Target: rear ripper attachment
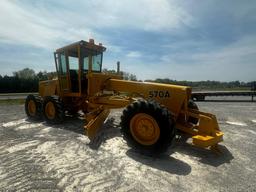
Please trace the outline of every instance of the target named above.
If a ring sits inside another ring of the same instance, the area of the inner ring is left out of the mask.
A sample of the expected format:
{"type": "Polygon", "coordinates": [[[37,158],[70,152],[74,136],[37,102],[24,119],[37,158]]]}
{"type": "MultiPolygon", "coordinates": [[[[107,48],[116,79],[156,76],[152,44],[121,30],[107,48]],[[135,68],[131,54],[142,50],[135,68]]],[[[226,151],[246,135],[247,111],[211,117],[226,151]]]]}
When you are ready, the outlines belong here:
{"type": "Polygon", "coordinates": [[[195,146],[203,148],[209,148],[214,151],[218,150],[218,146],[217,148],[219,142],[223,141],[223,132],[220,131],[217,120],[215,115],[208,113],[202,112],[196,109],[188,109],[187,114],[188,120],[186,121],[178,121],[176,124],[177,129],[178,129],[192,136],[192,142],[195,146]]]}

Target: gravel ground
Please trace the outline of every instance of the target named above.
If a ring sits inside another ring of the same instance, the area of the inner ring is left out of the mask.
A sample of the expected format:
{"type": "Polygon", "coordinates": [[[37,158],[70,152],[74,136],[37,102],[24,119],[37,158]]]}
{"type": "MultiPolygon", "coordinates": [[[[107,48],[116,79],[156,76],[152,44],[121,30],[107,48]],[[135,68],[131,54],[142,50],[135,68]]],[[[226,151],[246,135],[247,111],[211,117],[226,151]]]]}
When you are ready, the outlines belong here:
{"type": "Polygon", "coordinates": [[[197,148],[189,144],[190,140],[177,139],[167,153],[157,158],[146,157],[133,150],[128,148],[120,133],[119,126],[121,110],[114,110],[106,123],[95,140],[91,142],[84,134],[82,117],[68,117],[64,124],[51,127],[43,122],[31,122],[26,119],[22,105],[0,105],[0,191],[151,191],[244,191],[256,191],[256,160],[256,103],[236,102],[237,103],[200,102],[199,106],[202,111],[209,112],[217,115],[221,130],[225,133],[224,140],[220,147],[224,154],[218,155],[207,150],[197,148]]]}

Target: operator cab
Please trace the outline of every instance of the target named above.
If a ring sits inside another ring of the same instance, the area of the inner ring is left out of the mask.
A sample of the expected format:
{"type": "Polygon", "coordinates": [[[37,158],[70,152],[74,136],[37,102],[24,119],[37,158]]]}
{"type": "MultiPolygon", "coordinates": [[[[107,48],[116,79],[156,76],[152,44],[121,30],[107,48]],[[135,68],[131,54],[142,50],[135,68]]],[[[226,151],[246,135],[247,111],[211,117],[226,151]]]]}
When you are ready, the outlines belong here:
{"type": "Polygon", "coordinates": [[[56,52],[54,53],[56,68],[58,76],[61,93],[63,93],[63,96],[82,96],[87,94],[88,82],[88,73],[101,73],[102,69],[103,52],[107,49],[101,45],[103,44],[95,45],[93,39],[91,39],[87,42],[82,40],[78,42],[69,45],[56,50],[56,52]]]}

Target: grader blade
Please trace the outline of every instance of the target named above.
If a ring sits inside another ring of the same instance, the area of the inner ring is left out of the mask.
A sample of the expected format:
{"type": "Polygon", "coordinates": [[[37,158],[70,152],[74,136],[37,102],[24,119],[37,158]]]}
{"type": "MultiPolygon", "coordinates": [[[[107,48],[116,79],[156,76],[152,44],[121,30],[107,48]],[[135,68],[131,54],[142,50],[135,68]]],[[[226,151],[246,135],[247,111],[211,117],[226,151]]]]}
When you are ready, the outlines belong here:
{"type": "Polygon", "coordinates": [[[105,120],[108,116],[110,112],[110,110],[108,109],[104,109],[95,116],[92,119],[90,116],[90,120],[86,126],[84,127],[86,131],[86,133],[90,140],[92,140],[96,135],[99,129],[103,124],[105,120]]]}

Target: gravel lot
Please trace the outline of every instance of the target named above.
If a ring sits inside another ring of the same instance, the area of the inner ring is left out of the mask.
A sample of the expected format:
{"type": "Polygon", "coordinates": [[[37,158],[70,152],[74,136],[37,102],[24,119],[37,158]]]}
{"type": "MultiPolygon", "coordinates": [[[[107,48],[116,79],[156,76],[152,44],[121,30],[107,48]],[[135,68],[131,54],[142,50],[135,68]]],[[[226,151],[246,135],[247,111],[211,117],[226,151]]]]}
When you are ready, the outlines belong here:
{"type": "Polygon", "coordinates": [[[128,191],[235,191],[256,191],[256,160],[256,103],[240,102],[200,102],[199,106],[202,111],[211,112],[217,116],[221,130],[225,133],[224,140],[221,144],[222,155],[218,155],[206,150],[193,147],[184,139],[177,139],[167,153],[157,158],[152,158],[141,155],[134,150],[128,148],[119,131],[119,120],[122,110],[114,110],[96,139],[92,143],[84,134],[82,117],[69,117],[62,125],[50,126],[42,122],[31,122],[27,120],[22,105],[0,105],[0,191],[128,191]]]}

